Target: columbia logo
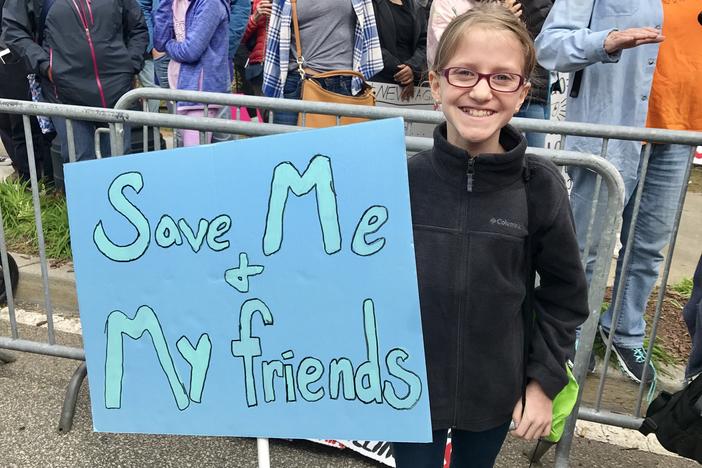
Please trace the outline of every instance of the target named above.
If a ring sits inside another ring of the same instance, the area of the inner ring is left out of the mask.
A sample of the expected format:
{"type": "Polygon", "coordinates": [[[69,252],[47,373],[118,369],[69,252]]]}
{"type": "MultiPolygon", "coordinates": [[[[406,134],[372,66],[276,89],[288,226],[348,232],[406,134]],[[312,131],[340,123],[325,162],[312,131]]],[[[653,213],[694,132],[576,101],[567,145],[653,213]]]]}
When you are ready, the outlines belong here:
{"type": "Polygon", "coordinates": [[[500,218],[494,218],[494,217],[490,219],[490,223],[494,225],[502,226],[513,229],[524,231],[526,230],[524,226],[523,225],[519,223],[513,222],[500,218]]]}

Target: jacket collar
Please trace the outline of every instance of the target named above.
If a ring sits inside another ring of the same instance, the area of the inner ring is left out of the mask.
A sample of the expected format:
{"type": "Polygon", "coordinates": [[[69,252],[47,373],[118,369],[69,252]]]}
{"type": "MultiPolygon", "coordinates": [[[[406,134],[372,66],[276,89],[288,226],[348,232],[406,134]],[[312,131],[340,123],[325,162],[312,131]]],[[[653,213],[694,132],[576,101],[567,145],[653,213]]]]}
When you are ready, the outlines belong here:
{"type": "Polygon", "coordinates": [[[492,191],[510,185],[525,174],[525,161],[524,156],[527,145],[525,137],[511,125],[507,125],[501,130],[500,139],[500,144],[507,151],[504,153],[471,155],[466,151],[449,143],[446,138],[446,123],[444,122],[436,127],[434,131],[434,146],[431,157],[433,167],[440,177],[450,183],[455,184],[461,183],[463,187],[467,186],[469,159],[475,159],[472,163],[474,173],[472,191],[492,191]]]}

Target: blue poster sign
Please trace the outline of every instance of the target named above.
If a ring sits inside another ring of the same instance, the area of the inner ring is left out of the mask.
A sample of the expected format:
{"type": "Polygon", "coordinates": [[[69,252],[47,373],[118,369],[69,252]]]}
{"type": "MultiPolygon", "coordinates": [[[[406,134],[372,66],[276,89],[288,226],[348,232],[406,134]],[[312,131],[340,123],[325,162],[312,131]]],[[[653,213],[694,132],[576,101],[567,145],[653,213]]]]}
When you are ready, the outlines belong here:
{"type": "Polygon", "coordinates": [[[95,430],[110,432],[405,441],[431,441],[431,428],[411,224],[403,125],[399,118],[350,126],[241,140],[225,143],[68,164],[65,169],[70,228],[95,430]]]}

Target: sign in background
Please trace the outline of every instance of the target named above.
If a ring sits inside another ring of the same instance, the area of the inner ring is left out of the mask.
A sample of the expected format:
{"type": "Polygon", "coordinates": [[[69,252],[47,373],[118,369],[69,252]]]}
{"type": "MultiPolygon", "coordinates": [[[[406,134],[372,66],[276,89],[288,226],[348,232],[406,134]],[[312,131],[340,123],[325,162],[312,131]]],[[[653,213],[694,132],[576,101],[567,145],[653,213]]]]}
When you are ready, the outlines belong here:
{"type": "MultiPolygon", "coordinates": [[[[376,105],[380,107],[388,107],[400,109],[435,110],[434,102],[429,85],[423,86],[415,86],[412,98],[406,101],[401,99],[402,88],[398,85],[378,82],[371,82],[376,94],[376,105]]],[[[407,136],[427,137],[432,138],[435,125],[415,122],[405,122],[405,132],[407,136]]]]}
{"type": "Polygon", "coordinates": [[[70,164],[65,168],[70,227],[94,421],[96,431],[298,438],[430,441],[431,433],[409,203],[403,124],[401,118],[345,127],[242,140],[234,142],[70,164]]]}

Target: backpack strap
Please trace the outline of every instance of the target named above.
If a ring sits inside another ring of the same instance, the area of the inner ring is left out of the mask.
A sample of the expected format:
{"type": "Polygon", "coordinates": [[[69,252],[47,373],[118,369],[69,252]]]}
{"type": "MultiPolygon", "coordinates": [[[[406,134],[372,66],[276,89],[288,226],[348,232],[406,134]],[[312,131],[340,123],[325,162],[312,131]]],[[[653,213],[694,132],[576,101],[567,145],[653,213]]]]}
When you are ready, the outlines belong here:
{"type": "Polygon", "coordinates": [[[531,170],[526,155],[524,159],[523,176],[526,200],[528,231],[525,241],[525,254],[526,289],[525,298],[522,304],[522,312],[524,327],[523,371],[522,394],[522,415],[525,409],[526,403],[527,365],[533,332],[535,317],[533,306],[533,302],[536,274],[533,264],[533,238],[532,233],[533,225],[529,208],[529,186],[531,175],[531,170]]]}

